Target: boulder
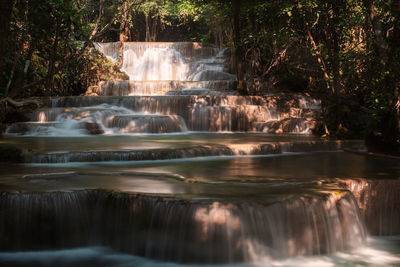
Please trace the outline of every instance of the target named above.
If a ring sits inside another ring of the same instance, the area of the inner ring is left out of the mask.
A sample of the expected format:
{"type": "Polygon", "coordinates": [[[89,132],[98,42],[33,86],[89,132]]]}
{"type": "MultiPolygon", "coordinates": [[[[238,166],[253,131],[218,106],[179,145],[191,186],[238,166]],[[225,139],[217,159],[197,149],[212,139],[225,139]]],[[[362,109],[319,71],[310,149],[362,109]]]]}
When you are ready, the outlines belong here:
{"type": "Polygon", "coordinates": [[[87,130],[88,134],[93,135],[95,135],[104,134],[104,130],[102,129],[98,123],[94,122],[85,122],[84,124],[84,128],[87,130]]]}

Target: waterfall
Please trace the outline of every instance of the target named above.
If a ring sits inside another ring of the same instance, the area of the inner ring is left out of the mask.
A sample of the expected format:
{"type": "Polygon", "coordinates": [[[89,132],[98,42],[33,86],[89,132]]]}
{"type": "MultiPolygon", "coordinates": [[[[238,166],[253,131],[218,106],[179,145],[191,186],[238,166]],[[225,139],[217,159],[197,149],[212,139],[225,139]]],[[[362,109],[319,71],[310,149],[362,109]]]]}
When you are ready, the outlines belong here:
{"type": "Polygon", "coordinates": [[[124,60],[122,70],[128,74],[131,80],[137,81],[152,80],[187,80],[188,67],[184,62],[181,54],[174,49],[168,48],[152,48],[146,49],[143,55],[138,55],[135,50],[124,48],[124,60]]]}
{"type": "Polygon", "coordinates": [[[327,258],[347,253],[351,256],[356,249],[367,244],[369,235],[396,235],[400,233],[400,200],[397,162],[342,151],[364,149],[362,141],[324,140],[311,134],[320,128],[319,121],[321,102],[307,95],[294,93],[278,93],[244,97],[236,90],[237,82],[230,67],[232,49],[207,46],[196,43],[127,43],[119,43],[98,43],[94,46],[110,60],[117,61],[123,51],[122,71],[126,72],[131,79],[102,81],[88,89],[84,96],[43,98],[41,107],[27,116],[30,121],[11,123],[0,141],[0,151],[19,159],[19,164],[0,164],[0,219],[0,262],[15,252],[79,248],[85,249],[89,246],[102,246],[133,257],[146,257],[145,261],[156,260],[179,263],[242,263],[279,262],[320,256],[325,264],[327,258]]]}
{"type": "Polygon", "coordinates": [[[115,42],[113,43],[94,43],[95,48],[103,54],[109,59],[112,61],[118,61],[118,57],[120,47],[120,43],[119,42],[115,42]]]}
{"type": "MultiPolygon", "coordinates": [[[[115,80],[99,82],[97,86],[91,86],[86,93],[86,97],[51,98],[43,108],[31,115],[31,122],[14,124],[8,128],[7,133],[12,134],[36,136],[75,136],[105,134],[110,135],[152,133],[156,134],[194,131],[215,132],[252,132],[309,134],[319,127],[317,119],[320,108],[320,101],[300,94],[277,94],[253,97],[239,96],[236,90],[236,77],[229,72],[231,49],[202,46],[197,43],[150,43],[128,42],[122,44],[123,58],[121,70],[127,73],[131,79],[125,81],[115,80]]],[[[95,47],[109,59],[116,60],[121,49],[121,43],[96,43],[95,47]]]]}
{"type": "MultiPolygon", "coordinates": [[[[222,96],[218,95],[156,95],[154,96],[96,97],[77,97],[55,98],[51,99],[48,105],[53,108],[45,108],[34,112],[31,116],[32,122],[14,124],[7,129],[7,133],[12,134],[35,135],[71,135],[71,136],[92,134],[86,123],[90,123],[101,130],[105,134],[165,133],[189,131],[201,131],[216,132],[237,131],[241,132],[252,131],[275,133],[309,133],[319,125],[314,118],[316,111],[309,108],[303,109],[298,106],[303,105],[304,97],[293,95],[290,103],[276,103],[277,96],[246,97],[233,95],[222,96]],[[125,122],[121,124],[116,123],[117,120],[125,122]],[[144,124],[153,126],[143,126],[144,124]]],[[[134,84],[135,90],[158,92],[177,84],[166,82],[165,87],[143,87],[143,84],[134,84]]],[[[131,83],[118,83],[111,86],[112,82],[108,82],[107,89],[113,88],[113,92],[125,91],[130,92],[131,83]]]]}
{"type": "Polygon", "coordinates": [[[251,262],[267,257],[274,259],[292,256],[300,256],[330,253],[361,244],[365,238],[365,230],[354,198],[348,193],[303,197],[295,197],[269,204],[214,201],[187,201],[171,198],[154,197],[99,191],[79,191],[66,193],[14,194],[7,194],[0,196],[1,209],[0,236],[0,249],[8,251],[105,244],[119,250],[166,261],[219,263],[224,262],[251,262]]]}
{"type": "Polygon", "coordinates": [[[347,188],[353,192],[359,204],[359,206],[365,217],[366,224],[369,232],[375,235],[400,235],[400,211],[399,207],[400,203],[400,196],[399,192],[400,188],[400,184],[399,180],[375,180],[357,179],[359,180],[340,181],[347,188]]]}

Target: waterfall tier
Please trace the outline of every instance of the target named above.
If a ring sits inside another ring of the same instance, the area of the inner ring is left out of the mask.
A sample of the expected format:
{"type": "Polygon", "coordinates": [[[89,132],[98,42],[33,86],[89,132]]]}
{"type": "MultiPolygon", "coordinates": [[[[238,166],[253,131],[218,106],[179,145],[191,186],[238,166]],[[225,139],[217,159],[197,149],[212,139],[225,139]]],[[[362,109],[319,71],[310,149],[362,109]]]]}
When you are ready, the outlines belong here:
{"type": "Polygon", "coordinates": [[[184,200],[125,194],[115,194],[96,191],[80,191],[71,193],[54,193],[17,195],[9,194],[1,196],[2,210],[1,237],[0,250],[26,250],[56,248],[102,244],[111,246],[119,250],[166,261],[215,263],[222,262],[251,262],[263,257],[278,258],[329,253],[349,247],[361,244],[365,238],[365,232],[356,203],[350,194],[344,193],[339,195],[331,194],[316,196],[292,198],[272,204],[252,203],[226,203],[219,201],[208,201],[184,200]],[[22,235],[25,243],[14,242],[11,240],[21,240],[22,235]]]}
{"type": "Polygon", "coordinates": [[[277,144],[252,144],[202,145],[183,147],[151,148],[152,149],[116,150],[96,150],[73,152],[64,152],[60,151],[37,154],[33,154],[27,153],[24,158],[26,163],[58,163],[81,162],[128,161],[166,160],[216,156],[264,155],[279,154],[293,152],[333,151],[336,151],[354,145],[354,143],[332,142],[327,142],[323,141],[317,142],[288,142],[277,144]]]}
{"type": "MultiPolygon", "coordinates": [[[[8,153],[20,163],[0,164],[0,265],[12,263],[7,261],[10,255],[41,254],[33,251],[64,249],[92,246],[105,246],[118,252],[167,262],[190,263],[265,263],[278,262],[278,266],[285,265],[283,261],[321,254],[323,266],[328,258],[348,253],[353,261],[355,251],[365,245],[369,235],[400,235],[400,175],[397,160],[363,154],[363,141],[342,141],[324,140],[310,134],[319,129],[320,101],[303,94],[272,94],[260,96],[241,96],[236,89],[237,81],[231,73],[231,50],[204,46],[197,43],[123,43],[96,43],[95,47],[112,61],[122,60],[122,69],[131,79],[126,81],[103,81],[89,88],[84,96],[43,98],[41,108],[28,115],[30,121],[11,124],[0,141],[0,149],[6,162],[8,153]]],[[[400,257],[390,249],[385,252],[393,262],[400,263],[400,257]]],[[[352,260],[344,259],[340,264],[347,264],[352,260]]],[[[356,265],[364,263],[356,258],[356,265]]]]}
{"type": "Polygon", "coordinates": [[[293,94],[291,95],[279,95],[246,97],[233,95],[186,95],[152,96],[100,97],[70,97],[49,99],[44,105],[50,107],[38,110],[31,114],[32,122],[24,123],[18,123],[9,127],[7,133],[11,134],[34,135],[58,135],[73,136],[78,135],[93,134],[92,128],[102,130],[98,133],[111,134],[148,133],[164,133],[188,131],[199,131],[216,132],[227,131],[281,133],[310,133],[318,127],[317,118],[320,106],[318,101],[306,96],[293,94]],[[124,120],[123,124],[115,122],[124,120]]]}
{"type": "MultiPolygon", "coordinates": [[[[133,81],[175,80],[182,81],[226,80],[234,80],[235,76],[228,73],[230,64],[229,61],[230,49],[220,49],[212,47],[204,47],[198,43],[124,43],[122,48],[123,52],[123,58],[122,71],[126,72],[133,81]]],[[[97,43],[96,48],[109,58],[113,60],[117,60],[121,45],[120,43],[107,43],[105,44],[97,43]]]]}
{"type": "Polygon", "coordinates": [[[122,70],[132,78],[128,81],[104,81],[88,89],[84,97],[51,98],[43,104],[44,108],[31,115],[32,122],[13,124],[7,130],[7,134],[57,136],[96,135],[103,134],[107,135],[149,133],[172,133],[190,131],[219,132],[254,132],[277,133],[296,133],[309,134],[318,129],[320,102],[306,95],[294,94],[280,94],[261,96],[239,96],[236,88],[237,84],[235,76],[229,73],[231,49],[223,49],[203,46],[197,43],[124,43],[122,47],[120,43],[97,43],[96,48],[112,60],[118,59],[118,55],[122,48],[123,54],[122,70]]]}
{"type": "Polygon", "coordinates": [[[170,95],[189,94],[197,89],[208,90],[214,94],[229,94],[227,95],[238,94],[233,90],[236,86],[236,80],[219,80],[197,81],[178,81],[172,80],[170,81],[114,81],[100,82],[97,87],[91,87],[86,93],[87,96],[117,96],[140,95],[170,95]]]}
{"type": "Polygon", "coordinates": [[[0,226],[0,249],[4,251],[64,248],[80,246],[107,245],[121,251],[166,261],[187,262],[227,263],[232,262],[256,262],[263,258],[277,259],[300,256],[325,254],[360,246],[366,238],[366,230],[363,223],[365,217],[369,231],[390,231],[390,234],[399,234],[399,210],[391,208],[397,206],[400,200],[397,194],[390,190],[391,186],[399,187],[399,182],[384,183],[364,180],[348,180],[345,185],[349,190],[359,188],[361,184],[370,184],[370,186],[361,186],[364,194],[369,196],[368,200],[356,200],[350,192],[327,191],[299,196],[284,196],[266,199],[251,199],[245,202],[236,200],[212,199],[204,200],[193,198],[158,197],[126,193],[110,193],[105,191],[91,190],[71,192],[4,194],[0,197],[2,219],[0,226]],[[389,190],[376,193],[377,187],[389,190]],[[358,209],[357,201],[362,208],[358,209]]]}

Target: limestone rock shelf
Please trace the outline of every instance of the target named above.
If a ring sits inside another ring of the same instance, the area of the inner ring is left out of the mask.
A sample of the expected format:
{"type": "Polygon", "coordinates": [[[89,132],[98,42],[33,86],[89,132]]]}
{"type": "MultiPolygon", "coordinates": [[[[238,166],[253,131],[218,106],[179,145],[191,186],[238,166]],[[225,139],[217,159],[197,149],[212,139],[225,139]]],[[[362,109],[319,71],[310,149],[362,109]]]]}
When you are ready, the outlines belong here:
{"type": "Polygon", "coordinates": [[[296,198],[291,198],[270,204],[210,200],[182,199],[172,197],[153,196],[85,190],[87,191],[19,194],[3,194],[0,198],[3,207],[2,212],[0,250],[27,250],[72,247],[102,244],[110,246],[120,251],[167,261],[219,263],[224,262],[250,262],[264,256],[276,258],[329,253],[351,246],[359,245],[365,238],[365,231],[352,196],[344,191],[341,195],[327,193],[318,195],[296,198]],[[23,237],[24,243],[15,242],[23,237]]]}
{"type": "Polygon", "coordinates": [[[25,124],[18,123],[10,126],[6,132],[10,134],[35,135],[59,135],[59,131],[53,134],[52,127],[64,130],[64,135],[90,134],[86,127],[87,123],[94,124],[106,134],[137,133],[163,133],[189,131],[219,132],[224,131],[283,133],[297,133],[308,134],[319,128],[318,118],[320,105],[318,101],[306,96],[294,94],[295,95],[247,96],[249,97],[230,95],[184,95],[150,96],[110,97],[72,97],[43,99],[45,108],[37,110],[29,116],[33,121],[25,124]],[[116,121],[122,122],[122,116],[124,123],[120,125],[116,121]],[[52,128],[46,130],[45,125],[52,128]]]}
{"type": "MultiPolygon", "coordinates": [[[[348,188],[325,189],[321,187],[319,191],[312,192],[308,189],[298,189],[294,195],[284,195],[266,198],[220,198],[190,195],[178,197],[167,195],[151,195],[109,192],[101,190],[88,190],[67,192],[35,193],[3,193],[0,197],[1,208],[0,249],[4,251],[64,248],[93,245],[108,245],[120,251],[166,261],[219,263],[240,262],[252,262],[264,257],[270,257],[276,259],[299,256],[326,254],[361,245],[366,237],[367,230],[363,223],[365,218],[368,231],[385,231],[390,234],[399,234],[398,220],[400,212],[392,207],[399,205],[399,197],[391,190],[376,194],[376,188],[381,187],[380,182],[363,180],[359,181],[347,180],[348,188]],[[360,211],[357,206],[365,204],[354,198],[350,190],[361,183],[370,183],[369,188],[363,187],[364,193],[370,196],[369,203],[375,204],[364,206],[360,211]],[[390,201],[380,201],[389,197],[390,201]],[[383,226],[380,222],[389,223],[383,226]]],[[[385,185],[399,187],[399,181],[386,181],[385,185]]]]}

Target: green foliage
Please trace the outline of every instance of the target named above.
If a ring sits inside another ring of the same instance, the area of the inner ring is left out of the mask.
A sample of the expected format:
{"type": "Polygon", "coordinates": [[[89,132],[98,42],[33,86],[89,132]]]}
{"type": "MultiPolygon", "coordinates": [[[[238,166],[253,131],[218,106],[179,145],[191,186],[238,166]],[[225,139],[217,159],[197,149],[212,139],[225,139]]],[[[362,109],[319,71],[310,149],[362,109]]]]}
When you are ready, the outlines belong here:
{"type": "Polygon", "coordinates": [[[4,95],[16,96],[20,97],[36,95],[67,95],[80,93],[85,90],[86,83],[85,72],[82,72],[93,58],[89,58],[90,50],[88,44],[89,37],[94,27],[93,20],[94,16],[86,9],[79,5],[80,1],[48,0],[44,1],[34,0],[16,0],[11,20],[11,37],[8,41],[9,50],[6,58],[8,83],[1,85],[4,95]]]}

